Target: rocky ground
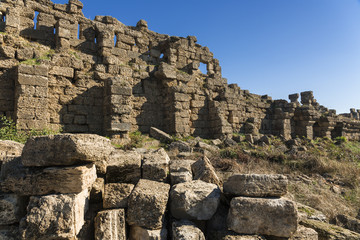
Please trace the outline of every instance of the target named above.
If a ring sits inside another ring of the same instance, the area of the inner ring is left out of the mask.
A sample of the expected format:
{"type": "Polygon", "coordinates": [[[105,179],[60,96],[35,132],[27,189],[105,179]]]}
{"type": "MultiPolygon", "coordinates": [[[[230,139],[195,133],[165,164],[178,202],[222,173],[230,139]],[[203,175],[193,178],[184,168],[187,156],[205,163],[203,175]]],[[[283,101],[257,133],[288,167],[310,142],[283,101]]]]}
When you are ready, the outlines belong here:
{"type": "Polygon", "coordinates": [[[10,141],[0,141],[1,176],[0,221],[0,239],[225,239],[360,239],[359,192],[359,166],[360,143],[347,141],[341,138],[335,140],[323,139],[312,140],[300,139],[286,141],[278,138],[265,136],[237,135],[231,138],[211,140],[196,138],[179,139],[153,128],[148,136],[135,132],[130,135],[130,141],[125,145],[111,144],[110,140],[96,135],[82,134],[70,134],[30,138],[25,145],[10,141]]]}

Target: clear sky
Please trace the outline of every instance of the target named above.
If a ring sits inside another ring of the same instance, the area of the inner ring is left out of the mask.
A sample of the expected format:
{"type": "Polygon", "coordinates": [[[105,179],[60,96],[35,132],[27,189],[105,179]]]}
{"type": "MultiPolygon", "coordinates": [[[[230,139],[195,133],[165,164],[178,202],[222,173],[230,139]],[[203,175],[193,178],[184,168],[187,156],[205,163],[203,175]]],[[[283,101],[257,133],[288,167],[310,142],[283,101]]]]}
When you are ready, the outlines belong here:
{"type": "MultiPolygon", "coordinates": [[[[350,108],[360,108],[360,0],[354,0],[200,0],[184,0],[180,1],[158,0],[151,1],[147,0],[127,1],[115,0],[83,0],[84,6],[83,12],[85,16],[92,19],[97,15],[110,15],[127,25],[135,26],[138,20],[145,19],[148,23],[150,30],[165,34],[185,37],[189,35],[197,36],[198,43],[209,48],[220,61],[222,68],[223,77],[227,78],[229,83],[236,83],[243,89],[247,89],[256,94],[267,94],[276,99],[287,99],[288,94],[311,90],[320,104],[332,109],[336,109],[338,113],[349,112],[350,108]]],[[[55,3],[66,3],[66,0],[54,0],[55,3]]]]}

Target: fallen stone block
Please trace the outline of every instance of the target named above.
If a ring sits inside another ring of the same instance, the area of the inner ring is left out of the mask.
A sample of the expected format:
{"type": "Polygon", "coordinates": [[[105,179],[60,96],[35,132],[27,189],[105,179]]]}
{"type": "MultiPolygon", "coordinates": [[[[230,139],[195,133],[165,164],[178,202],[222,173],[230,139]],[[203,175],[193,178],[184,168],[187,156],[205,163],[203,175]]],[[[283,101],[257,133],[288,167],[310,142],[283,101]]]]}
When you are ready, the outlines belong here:
{"type": "Polygon", "coordinates": [[[280,175],[273,175],[251,174],[240,174],[238,175],[234,175],[227,180],[224,184],[224,193],[225,193],[237,196],[262,197],[279,197],[285,195],[287,192],[287,187],[288,181],[286,176],[280,175]]]}
{"type": "Polygon", "coordinates": [[[150,136],[160,141],[165,143],[169,143],[172,142],[172,139],[170,135],[154,127],[151,127],[150,130],[150,136]]]}
{"type": "Polygon", "coordinates": [[[191,166],[194,177],[193,176],[194,180],[201,180],[205,182],[212,183],[218,185],[220,185],[220,181],[216,173],[214,168],[209,160],[205,155],[202,159],[197,161],[191,166]]]}
{"type": "Polygon", "coordinates": [[[199,220],[209,220],[215,213],[220,202],[221,191],[217,185],[209,183],[204,182],[200,180],[193,180],[193,181],[182,183],[177,184],[172,187],[170,194],[170,208],[172,216],[178,219],[199,220]]]}
{"type": "Polygon", "coordinates": [[[17,142],[6,140],[0,140],[0,162],[2,162],[6,159],[14,157],[20,157],[24,146],[23,144],[17,142]]]}
{"type": "Polygon", "coordinates": [[[25,144],[22,155],[22,161],[25,166],[33,167],[46,166],[63,166],[74,165],[85,162],[95,162],[97,167],[101,172],[105,172],[106,168],[106,163],[110,155],[114,149],[109,139],[93,134],[63,134],[61,135],[54,135],[35,137],[29,139],[25,144]]]}
{"type": "Polygon", "coordinates": [[[138,226],[131,226],[130,230],[129,239],[130,240],[167,240],[168,232],[166,228],[159,229],[153,230],[146,229],[138,226]]]}
{"type": "Polygon", "coordinates": [[[292,240],[318,240],[318,233],[314,230],[310,228],[307,228],[301,225],[299,225],[297,230],[294,235],[289,239],[292,240]]]}
{"type": "Polygon", "coordinates": [[[39,240],[54,239],[75,239],[76,236],[80,231],[84,223],[85,214],[88,208],[88,191],[86,190],[78,194],[66,194],[50,195],[38,197],[30,197],[30,201],[27,209],[27,213],[26,217],[22,219],[20,226],[22,233],[22,239],[35,239],[39,240]]]}
{"type": "Polygon", "coordinates": [[[199,141],[197,145],[200,148],[206,150],[210,152],[217,152],[219,149],[219,147],[210,145],[203,142],[199,141]]]}
{"type": "Polygon", "coordinates": [[[318,234],[318,239],[321,240],[351,240],[360,239],[360,234],[341,227],[327,223],[319,221],[313,220],[311,220],[307,219],[309,220],[304,220],[299,223],[303,225],[308,228],[314,229],[318,234]]]}
{"type": "Polygon", "coordinates": [[[203,232],[198,228],[195,225],[195,224],[190,221],[186,220],[182,220],[180,221],[174,221],[172,224],[172,239],[175,240],[204,240],[206,239],[203,232]]]}
{"type": "Polygon", "coordinates": [[[1,195],[0,193],[0,225],[10,225],[15,223],[19,223],[22,217],[24,217],[26,213],[26,198],[13,194],[6,194],[2,193],[1,195]]]}
{"type": "Polygon", "coordinates": [[[126,230],[125,217],[125,213],[124,209],[115,209],[113,210],[108,210],[102,211],[98,213],[95,219],[95,240],[126,240],[126,230]]]}
{"type": "Polygon", "coordinates": [[[149,229],[158,229],[162,228],[162,222],[165,212],[168,200],[170,185],[163,183],[149,180],[141,179],[135,187],[130,196],[128,202],[127,221],[129,225],[134,225],[142,227],[149,229]]]}
{"type": "Polygon", "coordinates": [[[296,204],[297,206],[298,213],[298,217],[299,221],[305,220],[308,219],[320,221],[324,222],[328,222],[328,218],[325,215],[325,214],[320,211],[310,207],[297,202],[296,204]]]}
{"type": "Polygon", "coordinates": [[[193,180],[191,165],[196,161],[190,160],[173,160],[171,161],[170,162],[170,181],[172,185],[173,185],[184,182],[191,181],[193,180]]]}
{"type": "Polygon", "coordinates": [[[169,167],[170,159],[168,155],[165,150],[163,148],[153,151],[151,151],[143,155],[142,174],[142,178],[151,180],[156,181],[160,181],[164,182],[167,181],[169,171],[169,167]]]}
{"type": "Polygon", "coordinates": [[[177,142],[172,142],[169,146],[169,150],[172,151],[177,150],[179,152],[192,152],[192,148],[191,147],[188,143],[181,141],[175,141],[177,142]]]}
{"type": "Polygon", "coordinates": [[[224,231],[215,231],[210,233],[209,236],[209,240],[267,240],[267,238],[257,235],[248,235],[238,234],[234,232],[230,231],[222,230],[224,231]]]}
{"type": "Polygon", "coordinates": [[[19,159],[14,159],[14,160],[4,165],[3,171],[7,173],[2,174],[4,180],[1,183],[2,191],[7,192],[13,192],[19,195],[24,196],[47,195],[45,194],[60,193],[64,194],[71,193],[78,193],[90,189],[96,178],[96,170],[94,164],[84,165],[86,166],[69,167],[59,168],[61,167],[42,168],[38,169],[32,168],[26,168],[22,166],[19,159]],[[11,165],[16,167],[11,168],[11,165]]]}
{"type": "Polygon", "coordinates": [[[336,216],[333,221],[334,221],[334,225],[335,224],[342,227],[358,233],[360,233],[360,220],[357,219],[350,216],[345,215],[341,214],[340,214],[336,216]]]}
{"type": "Polygon", "coordinates": [[[110,183],[105,185],[105,191],[103,203],[103,207],[106,209],[111,208],[127,208],[128,204],[128,199],[135,185],[131,184],[121,183],[110,183]]]}
{"type": "Polygon", "coordinates": [[[297,228],[297,212],[295,204],[291,201],[283,199],[265,198],[236,197],[231,200],[229,214],[227,220],[228,228],[233,231],[242,234],[253,234],[268,235],[280,237],[291,237],[295,232],[297,228]]]}
{"type": "Polygon", "coordinates": [[[141,177],[141,164],[142,156],[138,152],[134,151],[127,151],[127,152],[120,150],[115,150],[111,155],[108,164],[107,168],[106,179],[108,183],[115,183],[119,182],[136,184],[141,177]]]}

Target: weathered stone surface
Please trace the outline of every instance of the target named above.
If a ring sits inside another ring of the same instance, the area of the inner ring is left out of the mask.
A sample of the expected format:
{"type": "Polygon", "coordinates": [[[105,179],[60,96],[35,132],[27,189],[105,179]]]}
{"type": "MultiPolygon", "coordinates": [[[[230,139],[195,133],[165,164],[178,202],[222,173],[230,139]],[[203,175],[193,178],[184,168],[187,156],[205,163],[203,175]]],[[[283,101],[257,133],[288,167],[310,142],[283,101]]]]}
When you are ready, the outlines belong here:
{"type": "Polygon", "coordinates": [[[172,239],[175,240],[205,240],[205,237],[203,233],[200,229],[195,226],[195,224],[190,221],[186,220],[182,220],[180,221],[174,221],[172,224],[172,239]]]}
{"type": "Polygon", "coordinates": [[[58,168],[60,167],[42,168],[38,169],[32,168],[26,168],[21,166],[20,159],[14,159],[14,161],[5,164],[3,168],[4,173],[3,178],[4,179],[1,185],[3,191],[7,192],[11,191],[20,195],[26,196],[42,195],[54,193],[79,193],[86,189],[89,190],[96,179],[96,172],[95,165],[93,164],[82,166],[58,168]]]}
{"type": "Polygon", "coordinates": [[[236,232],[229,231],[223,230],[225,231],[219,231],[211,232],[209,235],[209,240],[267,240],[264,237],[256,235],[245,235],[234,233],[236,232]]]}
{"type": "Polygon", "coordinates": [[[310,228],[307,228],[301,225],[299,225],[297,230],[294,235],[289,239],[294,240],[318,240],[318,233],[314,230],[310,228]]]}
{"type": "Polygon", "coordinates": [[[0,162],[2,162],[7,158],[13,157],[17,157],[21,156],[21,155],[24,145],[20,143],[12,141],[6,140],[0,140],[0,162]]]}
{"type": "Polygon", "coordinates": [[[114,149],[110,142],[107,138],[92,134],[63,134],[61,135],[53,135],[30,138],[25,145],[22,155],[22,161],[25,166],[46,166],[73,165],[82,162],[95,162],[101,169],[106,168],[106,163],[111,153],[114,149]]]}
{"type": "Polygon", "coordinates": [[[129,225],[134,225],[142,227],[149,229],[160,229],[162,226],[162,222],[166,208],[167,203],[169,194],[170,186],[169,184],[162,183],[149,180],[141,179],[135,187],[130,196],[128,200],[128,204],[127,221],[129,225]]]}
{"type": "Polygon", "coordinates": [[[345,215],[341,214],[338,214],[334,219],[334,224],[335,224],[342,227],[358,233],[360,233],[360,220],[357,219],[350,216],[345,215]]]}
{"type": "Polygon", "coordinates": [[[172,142],[169,146],[169,150],[172,151],[176,150],[180,152],[192,152],[192,148],[191,147],[188,143],[181,141],[175,141],[177,142],[172,142]]]}
{"type": "Polygon", "coordinates": [[[134,185],[132,184],[120,183],[109,183],[105,185],[105,191],[103,203],[103,206],[105,209],[110,208],[127,208],[128,204],[128,199],[134,187],[134,185]]]}
{"type": "Polygon", "coordinates": [[[160,149],[148,152],[147,153],[143,155],[142,174],[142,178],[157,181],[167,181],[169,170],[169,165],[170,159],[168,155],[165,150],[162,148],[160,149]]]}
{"type": "Polygon", "coordinates": [[[155,76],[160,79],[176,79],[177,75],[176,68],[172,65],[170,65],[164,62],[162,62],[157,72],[155,72],[155,76]]]}
{"type": "Polygon", "coordinates": [[[314,229],[318,234],[318,239],[321,240],[351,240],[360,239],[360,234],[341,227],[323,222],[314,220],[304,220],[300,222],[302,223],[301,224],[308,228],[314,229]]]}
{"type": "Polygon", "coordinates": [[[191,165],[196,161],[190,160],[172,160],[170,163],[170,180],[172,185],[173,185],[184,182],[191,181],[193,180],[191,165]]]}
{"type": "Polygon", "coordinates": [[[20,233],[19,235],[19,230],[18,226],[14,225],[11,225],[7,226],[0,226],[0,240],[19,240],[19,239],[20,233]]]}
{"type": "Polygon", "coordinates": [[[97,178],[95,182],[93,184],[90,193],[90,202],[93,203],[98,203],[103,201],[104,190],[104,186],[105,182],[103,178],[97,178]]]}
{"type": "Polygon", "coordinates": [[[295,204],[291,201],[283,199],[263,198],[235,197],[231,200],[229,213],[227,221],[229,229],[241,234],[253,234],[270,235],[280,237],[291,237],[297,228],[297,213],[295,204]]]}
{"type": "Polygon", "coordinates": [[[300,221],[308,219],[315,220],[319,221],[328,222],[328,218],[320,211],[305,205],[301,204],[302,203],[297,203],[298,215],[299,222],[300,221]]]}
{"type": "Polygon", "coordinates": [[[21,221],[22,237],[24,239],[34,240],[63,239],[74,239],[81,229],[84,223],[84,219],[88,206],[88,190],[78,194],[68,194],[50,195],[39,197],[30,197],[30,201],[27,210],[27,216],[21,221]]]}
{"type": "Polygon", "coordinates": [[[202,181],[215,184],[220,185],[220,181],[216,173],[214,168],[209,160],[205,155],[202,159],[197,161],[191,166],[194,177],[194,180],[202,180],[202,181]]]}
{"type": "Polygon", "coordinates": [[[235,175],[229,178],[224,184],[224,192],[237,196],[263,197],[279,197],[285,195],[287,192],[287,187],[288,181],[286,176],[280,175],[273,175],[251,174],[238,174],[240,175],[235,175]]]}
{"type": "Polygon", "coordinates": [[[151,127],[150,130],[150,136],[162,142],[167,143],[171,142],[172,140],[171,136],[168,134],[154,127],[151,127]]]}
{"type": "Polygon", "coordinates": [[[130,229],[129,239],[132,240],[167,240],[168,232],[166,228],[159,229],[153,230],[146,229],[138,226],[131,226],[130,229]]]}
{"type": "Polygon", "coordinates": [[[215,152],[219,150],[219,147],[210,145],[203,142],[199,141],[197,145],[199,147],[202,149],[212,152],[215,152]]]}
{"type": "Polygon", "coordinates": [[[125,213],[124,209],[115,209],[113,210],[108,210],[102,211],[98,213],[95,219],[95,240],[126,240],[126,230],[125,217],[125,213]]]}
{"type": "Polygon", "coordinates": [[[200,180],[196,180],[188,182],[181,183],[174,185],[171,190],[170,195],[170,208],[172,216],[178,219],[201,220],[209,220],[214,214],[220,202],[220,196],[221,192],[218,186],[214,184],[204,182],[200,180]]]}
{"type": "Polygon", "coordinates": [[[18,196],[14,194],[0,194],[0,225],[9,225],[20,222],[21,218],[25,216],[26,203],[26,199],[22,197],[18,196]]]}
{"type": "Polygon", "coordinates": [[[138,152],[134,151],[127,151],[127,152],[120,150],[116,150],[111,154],[107,169],[106,177],[107,183],[115,183],[119,182],[136,184],[141,177],[141,164],[142,156],[138,152]]]}

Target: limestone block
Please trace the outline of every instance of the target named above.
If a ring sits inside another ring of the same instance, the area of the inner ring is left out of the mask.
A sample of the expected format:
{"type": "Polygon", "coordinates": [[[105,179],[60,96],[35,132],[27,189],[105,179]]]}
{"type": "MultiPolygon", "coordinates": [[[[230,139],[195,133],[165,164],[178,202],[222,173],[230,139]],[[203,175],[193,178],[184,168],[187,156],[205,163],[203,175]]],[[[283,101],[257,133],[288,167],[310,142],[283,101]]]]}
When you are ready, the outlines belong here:
{"type": "Polygon", "coordinates": [[[9,46],[5,46],[1,45],[0,48],[0,55],[1,57],[10,58],[15,58],[15,49],[9,46]]]}
{"type": "Polygon", "coordinates": [[[248,235],[238,234],[234,232],[230,231],[222,230],[224,231],[215,231],[210,233],[212,234],[209,234],[209,240],[265,240],[267,239],[263,237],[258,235],[248,235]]]}
{"type": "Polygon", "coordinates": [[[285,195],[287,192],[287,187],[288,181],[285,175],[274,175],[252,174],[240,174],[238,175],[234,175],[229,178],[224,184],[224,193],[228,193],[237,196],[262,197],[279,197],[285,195]]]}
{"type": "Polygon", "coordinates": [[[17,157],[21,156],[21,155],[24,145],[20,143],[14,141],[4,140],[0,140],[0,162],[3,162],[5,159],[13,157],[17,157]]]}
{"type": "Polygon", "coordinates": [[[293,236],[292,235],[291,240],[318,240],[318,233],[314,230],[310,228],[307,228],[301,225],[299,225],[297,230],[293,236]]]}
{"type": "Polygon", "coordinates": [[[142,227],[149,229],[158,229],[162,228],[162,222],[165,212],[169,194],[170,186],[171,185],[163,183],[142,179],[141,179],[136,186],[131,194],[129,198],[128,203],[127,221],[129,225],[134,225],[142,227]]]}
{"type": "Polygon", "coordinates": [[[181,141],[175,141],[177,142],[172,142],[169,146],[169,150],[176,150],[180,152],[192,152],[192,148],[191,147],[188,143],[181,141]]]}
{"type": "Polygon", "coordinates": [[[16,84],[19,85],[25,85],[38,86],[42,86],[47,87],[48,85],[48,79],[47,77],[31,75],[19,74],[17,79],[15,80],[17,81],[16,84]]]}
{"type": "Polygon", "coordinates": [[[162,62],[157,72],[155,72],[155,76],[160,79],[176,79],[177,75],[176,67],[172,65],[170,65],[164,62],[162,62]]]}
{"type": "Polygon", "coordinates": [[[107,161],[111,153],[114,149],[109,139],[93,134],[62,134],[60,135],[54,135],[35,137],[31,138],[27,141],[23,150],[22,159],[24,166],[56,166],[60,165],[62,166],[78,164],[82,162],[95,162],[97,168],[105,171],[107,161]]]}
{"type": "Polygon", "coordinates": [[[142,178],[157,181],[166,181],[168,176],[169,170],[169,165],[170,159],[166,152],[163,148],[153,151],[151,151],[143,155],[142,174],[142,178]]]}
{"type": "Polygon", "coordinates": [[[141,177],[141,162],[142,158],[140,154],[134,151],[129,151],[115,150],[111,155],[108,163],[106,177],[106,181],[109,183],[115,183],[119,182],[136,184],[141,177]]]}
{"type": "Polygon", "coordinates": [[[203,158],[197,161],[191,166],[193,174],[194,174],[194,180],[202,180],[202,181],[215,184],[220,185],[220,181],[216,173],[214,168],[211,164],[210,160],[205,156],[203,158]]]}
{"type": "Polygon", "coordinates": [[[204,240],[206,239],[203,233],[200,229],[195,226],[195,224],[190,221],[186,220],[182,220],[180,221],[174,221],[172,224],[172,239],[175,240],[204,240]]]}
{"type": "Polygon", "coordinates": [[[105,185],[105,191],[103,203],[103,207],[106,209],[111,208],[127,208],[128,204],[128,199],[134,187],[134,185],[132,184],[120,183],[109,183],[105,185]]]}
{"type": "Polygon", "coordinates": [[[280,198],[259,198],[238,197],[231,199],[229,214],[227,220],[228,228],[231,230],[241,234],[260,234],[281,237],[291,237],[295,232],[297,228],[297,212],[295,204],[291,201],[280,198]]]}
{"type": "Polygon", "coordinates": [[[165,240],[169,239],[167,237],[168,233],[166,228],[151,230],[136,226],[131,226],[130,230],[129,239],[130,240],[165,240]]]}
{"type": "Polygon", "coordinates": [[[172,139],[170,135],[156,128],[152,127],[150,129],[150,136],[162,142],[168,143],[173,141],[172,140],[172,139]]]}
{"type": "Polygon", "coordinates": [[[199,147],[203,149],[211,152],[215,152],[219,150],[219,147],[210,145],[203,142],[198,142],[197,146],[198,144],[198,148],[199,147]]]}
{"type": "Polygon", "coordinates": [[[10,225],[8,226],[0,226],[0,240],[18,240],[19,238],[19,228],[15,225],[10,225]]]}
{"type": "Polygon", "coordinates": [[[314,229],[318,234],[318,238],[322,240],[337,240],[344,239],[351,240],[360,239],[360,234],[338,226],[323,222],[314,220],[304,220],[300,222],[301,224],[308,228],[314,229]]]}
{"type": "Polygon", "coordinates": [[[78,193],[91,188],[92,185],[96,179],[96,170],[94,165],[92,164],[84,166],[70,167],[59,168],[57,167],[36,169],[30,168],[30,169],[22,167],[19,159],[15,159],[12,161],[8,162],[3,166],[2,173],[3,182],[1,183],[2,191],[9,192],[13,192],[23,196],[42,195],[53,193],[78,193]]]}
{"type": "Polygon", "coordinates": [[[357,219],[350,216],[345,215],[341,214],[338,214],[334,219],[335,224],[337,225],[345,228],[355,232],[360,233],[360,220],[357,219]]]}
{"type": "Polygon", "coordinates": [[[50,68],[49,74],[52,75],[62,76],[64,77],[73,78],[74,76],[74,69],[69,67],[65,67],[53,66],[51,70],[50,68]]]}
{"type": "Polygon", "coordinates": [[[16,223],[18,223],[25,214],[26,204],[26,199],[21,197],[14,194],[0,194],[0,225],[10,225],[16,223]]]}
{"type": "Polygon", "coordinates": [[[124,209],[113,209],[115,210],[110,210],[102,211],[98,213],[95,219],[95,240],[126,240],[126,234],[125,213],[124,209]]]}
{"type": "Polygon", "coordinates": [[[217,185],[209,183],[204,182],[200,180],[191,181],[177,184],[172,187],[170,194],[170,208],[172,216],[178,219],[201,220],[209,220],[215,213],[220,202],[221,191],[217,185]]]}
{"type": "Polygon", "coordinates": [[[103,201],[104,190],[105,180],[102,178],[97,178],[95,182],[93,184],[91,188],[90,195],[90,202],[93,203],[98,203],[103,201]]]}
{"type": "Polygon", "coordinates": [[[172,160],[170,163],[170,181],[172,185],[173,185],[184,182],[191,181],[193,180],[191,166],[195,161],[191,160],[172,160]]]}
{"type": "Polygon", "coordinates": [[[41,196],[41,197],[36,196],[30,197],[30,201],[27,209],[27,213],[26,217],[22,219],[21,226],[23,239],[34,240],[61,239],[75,239],[76,236],[80,231],[84,223],[84,219],[88,206],[88,191],[86,190],[78,194],[65,194],[41,196]]]}

